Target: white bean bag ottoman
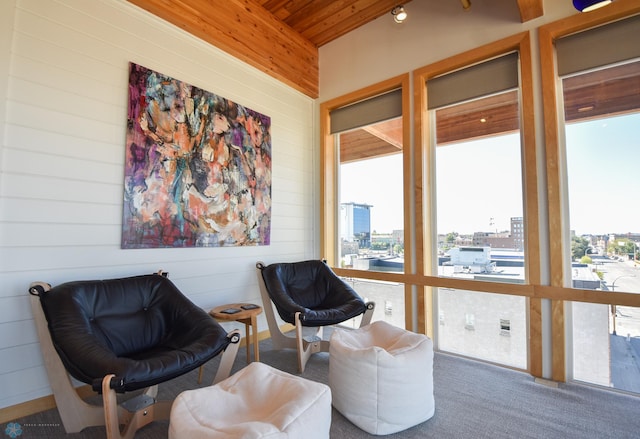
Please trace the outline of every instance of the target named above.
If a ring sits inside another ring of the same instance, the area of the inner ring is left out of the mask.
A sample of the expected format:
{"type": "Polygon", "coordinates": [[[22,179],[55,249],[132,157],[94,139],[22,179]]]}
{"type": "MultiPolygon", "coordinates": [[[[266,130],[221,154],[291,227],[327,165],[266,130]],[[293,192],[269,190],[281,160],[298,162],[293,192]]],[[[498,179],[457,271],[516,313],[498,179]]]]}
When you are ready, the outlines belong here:
{"type": "Polygon", "coordinates": [[[399,328],[382,321],[377,321],[356,330],[335,329],[330,340],[329,373],[329,385],[332,392],[333,406],[356,426],[371,434],[382,435],[398,432],[428,420],[433,416],[435,409],[433,386],[433,343],[428,337],[399,328]]]}
{"type": "Polygon", "coordinates": [[[213,386],[185,391],[178,395],[171,408],[168,439],[232,438],[237,439],[267,438],[271,439],[290,438],[328,439],[331,425],[331,394],[329,386],[286,373],[259,362],[253,362],[233,375],[213,386]]]}

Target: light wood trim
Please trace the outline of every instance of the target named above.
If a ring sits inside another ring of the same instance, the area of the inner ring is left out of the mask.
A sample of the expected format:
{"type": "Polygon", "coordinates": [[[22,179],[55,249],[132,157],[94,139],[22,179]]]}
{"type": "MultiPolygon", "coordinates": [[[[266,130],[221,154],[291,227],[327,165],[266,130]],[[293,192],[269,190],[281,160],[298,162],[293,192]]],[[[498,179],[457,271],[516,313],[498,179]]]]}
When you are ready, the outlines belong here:
{"type": "MultiPolygon", "coordinates": [[[[53,394],[52,394],[1,409],[0,410],[0,424],[6,423],[16,419],[42,412],[48,410],[56,408],[56,403],[53,394]]],[[[75,388],[80,398],[85,399],[96,394],[90,386],[85,385],[75,388]]]]}
{"type": "MultiPolygon", "coordinates": [[[[411,131],[412,120],[411,115],[411,96],[410,75],[407,74],[400,77],[402,90],[402,139],[403,163],[403,219],[404,235],[403,239],[404,243],[404,273],[411,273],[414,265],[415,257],[414,253],[415,247],[411,232],[414,228],[415,219],[417,215],[412,206],[414,189],[412,182],[411,131]]],[[[413,319],[414,311],[413,300],[412,285],[405,283],[405,328],[413,329],[415,325],[413,319]]],[[[424,303],[419,294],[417,300],[418,314],[418,333],[426,333],[423,326],[427,326],[421,322],[420,318],[425,312],[424,303]]]]}
{"type": "Polygon", "coordinates": [[[556,300],[552,300],[551,303],[551,361],[552,365],[551,378],[553,381],[560,382],[566,381],[566,351],[565,328],[566,324],[565,319],[565,312],[564,301],[556,300]]]}
{"type": "Polygon", "coordinates": [[[483,46],[478,47],[432,64],[419,68],[414,71],[414,87],[424,84],[427,80],[455,70],[499,56],[513,51],[518,49],[523,39],[527,36],[526,31],[483,46]],[[416,79],[421,79],[423,82],[417,82],[416,79]]]}
{"type": "Polygon", "coordinates": [[[252,0],[226,0],[223,7],[206,0],[127,0],[131,3],[181,28],[195,36],[219,48],[314,99],[319,96],[319,77],[318,50],[316,46],[280,21],[260,5],[252,0]]]}
{"type": "MultiPolygon", "coordinates": [[[[428,176],[432,161],[428,152],[429,148],[424,148],[425,142],[428,146],[431,133],[428,119],[421,116],[427,113],[427,93],[424,80],[421,83],[414,71],[413,80],[414,110],[413,117],[414,128],[413,157],[413,173],[415,232],[415,272],[417,276],[424,276],[431,273],[432,260],[432,253],[424,250],[432,248],[434,234],[431,228],[433,221],[433,216],[425,216],[430,212],[425,207],[431,205],[433,187],[428,176]]],[[[435,336],[433,323],[434,291],[431,286],[418,286],[418,332],[423,333],[431,337],[435,336]],[[431,319],[428,318],[431,312],[431,319]]]]}
{"type": "MultiPolygon", "coordinates": [[[[321,103],[321,116],[325,111],[328,118],[329,112],[334,110],[366,99],[375,96],[401,88],[408,79],[408,74],[405,74],[396,76],[380,82],[335,98],[321,103]]],[[[326,134],[330,136],[329,126],[327,126],[326,134]]],[[[405,108],[405,103],[403,101],[403,112],[405,108]]],[[[403,100],[404,98],[404,89],[403,91],[403,100]]]]}
{"type": "MultiPolygon", "coordinates": [[[[542,261],[539,238],[540,234],[539,215],[537,147],[536,149],[533,73],[531,42],[531,35],[527,33],[523,35],[518,48],[520,57],[521,129],[523,160],[522,168],[524,189],[524,217],[526,221],[525,235],[526,263],[525,269],[528,282],[535,285],[541,283],[541,265],[542,261]]],[[[543,377],[543,354],[541,301],[536,299],[528,301],[529,331],[529,372],[536,377],[543,377]]]]}
{"type": "Polygon", "coordinates": [[[542,16],[544,13],[543,4],[543,0],[517,0],[518,5],[520,13],[521,21],[523,23],[542,16]]]}
{"type": "Polygon", "coordinates": [[[336,266],[337,244],[338,229],[337,224],[339,211],[336,205],[338,200],[337,187],[338,161],[336,154],[336,147],[334,137],[330,131],[330,111],[333,109],[326,102],[320,105],[320,134],[321,138],[320,153],[320,254],[327,262],[329,266],[336,266]]]}
{"type": "MultiPolygon", "coordinates": [[[[549,229],[549,250],[550,286],[557,288],[566,286],[565,274],[568,269],[566,256],[568,241],[564,231],[569,229],[564,218],[563,171],[560,161],[560,149],[564,137],[560,132],[556,65],[555,60],[555,39],[636,14],[640,13],[640,0],[629,0],[614,3],[608,6],[589,13],[577,14],[540,27],[538,33],[540,54],[544,123],[544,131],[546,150],[549,229]]],[[[576,290],[562,295],[552,302],[552,348],[553,380],[566,381],[566,369],[565,326],[564,305],[558,300],[579,300],[574,297],[583,296],[576,290]]],[[[604,293],[593,292],[587,295],[593,299],[600,298],[604,293]]],[[[607,293],[607,300],[611,300],[610,293],[607,293]]]]}
{"type": "MultiPolygon", "coordinates": [[[[562,210],[561,181],[559,164],[557,102],[556,104],[555,55],[554,48],[543,28],[539,31],[542,78],[541,82],[544,112],[544,127],[547,181],[547,200],[549,224],[549,261],[550,285],[558,287],[564,286],[564,273],[566,269],[563,241],[563,228],[562,219],[564,215],[562,210]]],[[[566,378],[566,369],[564,359],[566,350],[565,346],[564,327],[565,323],[563,310],[557,307],[558,301],[553,301],[552,306],[552,331],[551,338],[552,360],[552,380],[563,382],[566,378]],[[558,323],[554,319],[559,319],[558,323]]]]}
{"type": "Polygon", "coordinates": [[[529,284],[541,284],[541,276],[540,263],[541,259],[539,238],[540,234],[539,215],[538,182],[535,125],[534,95],[533,84],[533,72],[530,33],[520,34],[521,38],[517,48],[520,54],[521,126],[521,130],[523,162],[522,171],[523,175],[524,205],[524,216],[526,220],[526,258],[528,262],[525,267],[529,284]]]}
{"type": "Polygon", "coordinates": [[[428,276],[424,275],[386,272],[382,272],[337,268],[333,270],[340,276],[398,283],[404,282],[425,287],[435,287],[457,289],[472,291],[521,296],[537,299],[548,299],[562,301],[570,301],[605,304],[613,304],[636,307],[640,307],[640,294],[630,292],[612,291],[605,292],[589,289],[581,289],[533,284],[522,284],[471,280],[448,277],[428,276]]]}
{"type": "MultiPolygon", "coordinates": [[[[528,315],[529,325],[528,329],[529,353],[529,373],[533,376],[539,378],[543,377],[543,339],[542,300],[537,297],[529,297],[528,304],[528,315]]],[[[536,290],[534,285],[534,295],[536,290]]]]}

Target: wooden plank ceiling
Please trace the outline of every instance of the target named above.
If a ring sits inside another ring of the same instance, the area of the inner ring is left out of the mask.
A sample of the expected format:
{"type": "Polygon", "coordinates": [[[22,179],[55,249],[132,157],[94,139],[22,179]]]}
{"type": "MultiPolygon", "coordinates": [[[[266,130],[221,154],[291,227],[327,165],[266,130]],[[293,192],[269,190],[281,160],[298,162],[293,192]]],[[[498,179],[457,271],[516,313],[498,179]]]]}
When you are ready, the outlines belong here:
{"type": "Polygon", "coordinates": [[[402,1],[394,0],[341,0],[337,1],[315,0],[256,0],[268,11],[316,46],[319,47],[379,17],[389,13],[392,9],[400,4],[409,4],[411,0],[402,1]]]}
{"type": "MultiPolygon", "coordinates": [[[[410,4],[411,0],[222,0],[128,0],[128,1],[240,59],[315,99],[319,96],[318,48],[375,19],[389,13],[394,6],[410,4]]],[[[543,15],[543,0],[510,0],[517,2],[522,23],[543,15]]]]}

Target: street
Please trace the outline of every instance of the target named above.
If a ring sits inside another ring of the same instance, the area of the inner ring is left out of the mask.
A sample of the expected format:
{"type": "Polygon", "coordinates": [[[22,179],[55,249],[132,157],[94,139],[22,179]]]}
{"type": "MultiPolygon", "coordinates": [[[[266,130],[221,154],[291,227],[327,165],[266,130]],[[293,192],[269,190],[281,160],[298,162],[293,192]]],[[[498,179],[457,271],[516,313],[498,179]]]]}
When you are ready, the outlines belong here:
{"type": "MultiPolygon", "coordinates": [[[[620,292],[640,293],[640,268],[631,261],[627,261],[623,262],[615,260],[605,259],[594,259],[594,262],[598,261],[597,269],[603,272],[604,276],[604,289],[611,291],[620,292]]],[[[616,319],[615,324],[616,330],[616,334],[623,336],[640,337],[640,307],[620,306],[616,306],[616,319]]]]}

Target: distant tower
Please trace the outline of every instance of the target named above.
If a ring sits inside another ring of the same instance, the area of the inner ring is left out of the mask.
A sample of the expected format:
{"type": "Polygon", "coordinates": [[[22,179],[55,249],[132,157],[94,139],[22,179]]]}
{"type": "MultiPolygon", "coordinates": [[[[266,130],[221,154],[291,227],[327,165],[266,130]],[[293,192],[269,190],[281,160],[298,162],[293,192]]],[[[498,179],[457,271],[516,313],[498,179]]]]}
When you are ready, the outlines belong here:
{"type": "Polygon", "coordinates": [[[370,211],[371,205],[349,202],[351,203],[341,203],[340,210],[340,236],[343,241],[347,241],[358,242],[360,248],[369,248],[371,245],[371,234],[370,211]]]}
{"type": "Polygon", "coordinates": [[[524,250],[524,226],[523,217],[511,217],[511,234],[513,238],[514,248],[518,250],[524,250]]]}

